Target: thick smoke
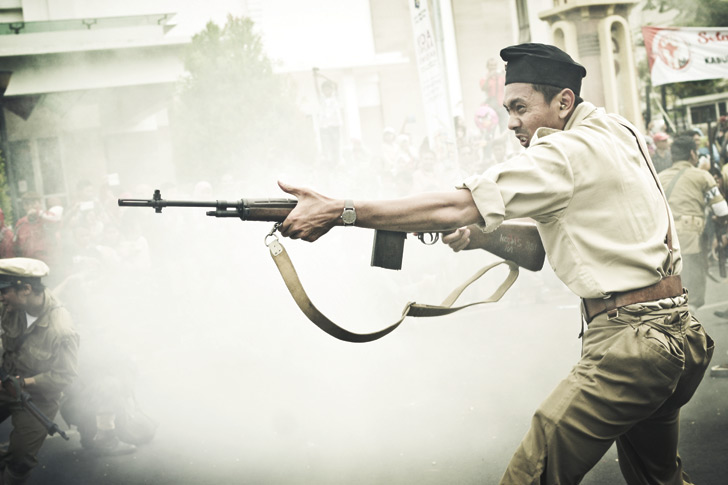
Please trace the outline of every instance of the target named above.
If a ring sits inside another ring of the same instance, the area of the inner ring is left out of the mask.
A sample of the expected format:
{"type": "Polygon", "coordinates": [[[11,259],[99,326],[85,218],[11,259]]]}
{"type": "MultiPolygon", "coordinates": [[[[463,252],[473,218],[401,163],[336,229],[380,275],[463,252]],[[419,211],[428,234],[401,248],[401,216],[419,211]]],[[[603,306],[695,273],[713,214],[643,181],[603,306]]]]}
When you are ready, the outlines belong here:
{"type": "MultiPolygon", "coordinates": [[[[112,219],[119,222],[118,232],[85,246],[89,233],[70,231],[63,238],[78,252],[70,254],[71,278],[58,290],[75,316],[82,339],[82,372],[115,363],[132,372],[134,392],[141,408],[160,424],[151,446],[165,457],[154,465],[148,483],[240,483],[304,483],[470,483],[499,475],[529,424],[531,412],[578,358],[578,304],[548,268],[536,274],[525,271],[501,302],[471,308],[450,316],[427,319],[408,318],[395,332],[374,343],[354,344],[337,341],[312,325],[293,303],[263,242],[272,224],[205,217],[204,209],[169,208],[156,215],[151,209],[114,207],[115,197],[150,198],[155,187],[168,199],[230,200],[245,197],[288,197],[277,188],[276,180],[313,187],[333,197],[358,199],[407,195],[408,190],[377,171],[378,147],[370,147],[371,156],[346,158],[345,163],[330,167],[308,161],[291,161],[277,173],[245,166],[236,174],[210,173],[206,179],[186,184],[155,174],[122,181],[102,199],[112,219]],[[199,463],[199,472],[187,475],[199,463]]],[[[369,267],[373,231],[357,228],[336,228],[319,242],[283,241],[314,304],[331,319],[353,332],[372,332],[398,320],[407,301],[438,304],[460,283],[496,258],[480,250],[456,254],[440,243],[427,247],[409,235],[400,273],[369,267]]],[[[498,268],[465,292],[458,304],[486,299],[506,275],[498,268]]],[[[444,171],[430,190],[452,190],[463,174],[444,171]]],[[[111,157],[139,148],[119,140],[111,157]]],[[[105,120],[118,119],[112,109],[104,113],[105,120]]],[[[144,447],[136,455],[139,463],[145,463],[144,447]]]]}

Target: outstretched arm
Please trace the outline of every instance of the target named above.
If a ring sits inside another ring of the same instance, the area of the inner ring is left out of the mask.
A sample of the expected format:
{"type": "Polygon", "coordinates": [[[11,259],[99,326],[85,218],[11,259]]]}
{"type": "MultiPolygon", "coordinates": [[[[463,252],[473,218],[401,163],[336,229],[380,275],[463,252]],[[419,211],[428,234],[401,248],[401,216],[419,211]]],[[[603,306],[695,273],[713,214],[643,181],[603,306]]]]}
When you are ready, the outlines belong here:
{"type": "MultiPolygon", "coordinates": [[[[354,200],[357,217],[355,226],[375,229],[406,232],[441,232],[483,221],[472,198],[470,191],[465,188],[449,192],[427,193],[394,200],[368,201],[354,200]]],[[[341,224],[341,217],[344,207],[344,200],[329,198],[309,189],[292,186],[279,182],[280,189],[298,198],[298,204],[282,224],[280,231],[283,236],[312,242],[327,233],[333,226],[341,224]]]]}

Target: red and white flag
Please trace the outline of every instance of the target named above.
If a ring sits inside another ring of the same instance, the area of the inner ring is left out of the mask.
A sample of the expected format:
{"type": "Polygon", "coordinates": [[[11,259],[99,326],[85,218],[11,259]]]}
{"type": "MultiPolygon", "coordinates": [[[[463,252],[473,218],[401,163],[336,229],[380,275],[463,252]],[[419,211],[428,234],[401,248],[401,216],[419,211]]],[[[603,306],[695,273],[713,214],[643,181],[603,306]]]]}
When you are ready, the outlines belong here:
{"type": "Polygon", "coordinates": [[[645,46],[647,51],[652,84],[656,86],[670,83],[720,78],[728,78],[728,27],[663,28],[655,27],[642,27],[645,46]]]}

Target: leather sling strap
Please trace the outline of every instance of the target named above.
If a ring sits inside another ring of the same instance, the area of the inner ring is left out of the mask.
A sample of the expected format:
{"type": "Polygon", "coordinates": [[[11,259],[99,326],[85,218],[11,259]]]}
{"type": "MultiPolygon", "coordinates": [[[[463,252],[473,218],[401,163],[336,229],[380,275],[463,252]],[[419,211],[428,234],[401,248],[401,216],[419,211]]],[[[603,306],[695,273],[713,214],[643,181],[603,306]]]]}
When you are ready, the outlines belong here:
{"type": "Polygon", "coordinates": [[[689,167],[684,167],[686,168],[681,169],[671,181],[669,186],[665,189],[665,196],[669,202],[669,200],[670,196],[676,185],[678,181],[685,172],[689,167]]]}
{"type": "Polygon", "coordinates": [[[498,301],[512,285],[518,277],[518,267],[515,263],[508,261],[501,261],[488,265],[480,270],[464,283],[451,292],[441,305],[429,305],[410,302],[406,305],[399,320],[387,327],[376,332],[364,334],[354,333],[343,328],[329,319],[314,306],[305,291],[287,252],[278,239],[270,233],[273,239],[270,243],[266,237],[266,244],[269,248],[271,255],[290,293],[301,310],[315,325],[328,334],[340,340],[357,343],[370,342],[378,339],[390,333],[400,325],[406,317],[428,317],[446,315],[471,306],[498,301]],[[502,264],[506,264],[510,271],[506,278],[496,291],[486,300],[457,307],[451,307],[466,288],[486,273],[491,269],[502,264]]]}

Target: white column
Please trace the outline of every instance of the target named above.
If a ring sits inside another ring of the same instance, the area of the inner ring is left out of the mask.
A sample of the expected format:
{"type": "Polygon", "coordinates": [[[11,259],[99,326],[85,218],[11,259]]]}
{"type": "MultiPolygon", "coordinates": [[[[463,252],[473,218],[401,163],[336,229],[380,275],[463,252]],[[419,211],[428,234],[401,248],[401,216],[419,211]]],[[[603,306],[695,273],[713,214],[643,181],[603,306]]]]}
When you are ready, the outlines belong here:
{"type": "Polygon", "coordinates": [[[344,125],[342,132],[342,145],[346,146],[349,142],[351,138],[357,138],[361,139],[361,123],[357,93],[356,78],[352,71],[344,72],[341,84],[341,91],[343,107],[344,125]]]}

